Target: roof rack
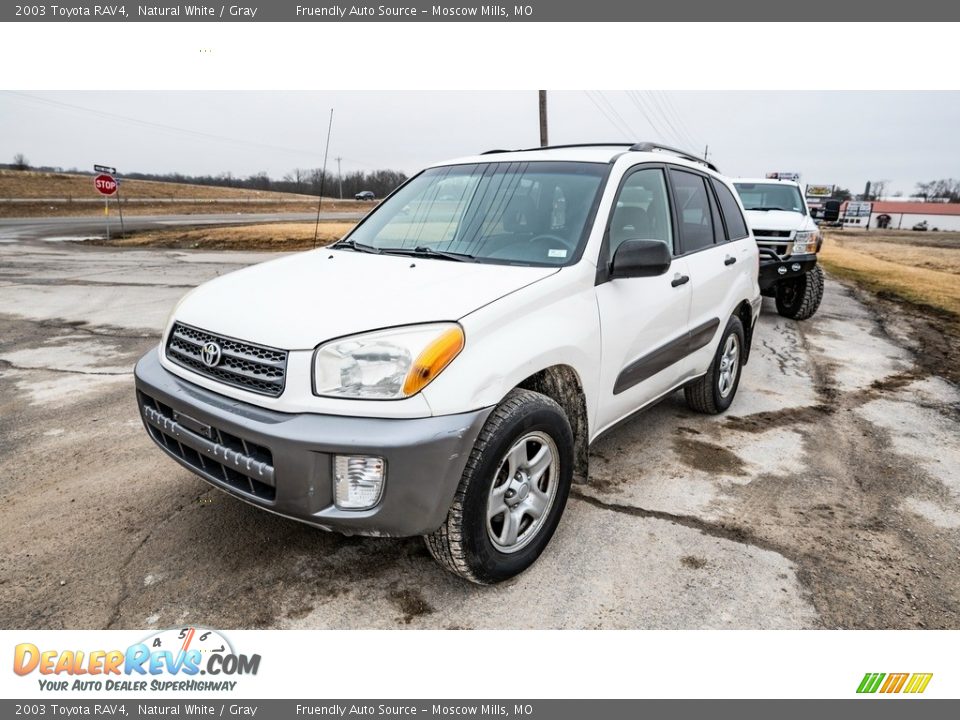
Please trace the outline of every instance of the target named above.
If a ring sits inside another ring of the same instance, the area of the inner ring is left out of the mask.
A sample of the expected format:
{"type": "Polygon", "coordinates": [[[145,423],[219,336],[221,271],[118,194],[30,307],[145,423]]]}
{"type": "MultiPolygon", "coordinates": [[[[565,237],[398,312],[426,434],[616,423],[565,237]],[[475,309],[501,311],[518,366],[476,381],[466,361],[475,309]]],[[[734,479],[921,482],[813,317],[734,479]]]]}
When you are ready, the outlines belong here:
{"type": "Polygon", "coordinates": [[[509,150],[510,149],[495,149],[486,151],[480,154],[482,155],[513,152],[529,152],[546,150],[575,148],[588,147],[603,147],[607,146],[616,147],[630,147],[633,143],[625,142],[613,142],[609,143],[603,142],[596,142],[594,143],[582,143],[542,146],[509,150]]]}
{"type": "Polygon", "coordinates": [[[712,163],[704,159],[680,149],[658,143],[645,141],[640,143],[620,142],[583,143],[556,145],[512,150],[506,149],[494,149],[483,152],[482,155],[516,152],[529,152],[545,150],[577,148],[586,147],[625,147],[628,151],[641,152],[659,151],[672,153],[684,159],[704,165],[714,171],[719,172],[718,168],[712,163]]]}
{"type": "Polygon", "coordinates": [[[695,155],[679,149],[653,142],[641,142],[635,144],[630,147],[630,151],[641,152],[661,151],[672,153],[684,159],[702,164],[714,171],[719,172],[718,168],[712,163],[695,155]]]}

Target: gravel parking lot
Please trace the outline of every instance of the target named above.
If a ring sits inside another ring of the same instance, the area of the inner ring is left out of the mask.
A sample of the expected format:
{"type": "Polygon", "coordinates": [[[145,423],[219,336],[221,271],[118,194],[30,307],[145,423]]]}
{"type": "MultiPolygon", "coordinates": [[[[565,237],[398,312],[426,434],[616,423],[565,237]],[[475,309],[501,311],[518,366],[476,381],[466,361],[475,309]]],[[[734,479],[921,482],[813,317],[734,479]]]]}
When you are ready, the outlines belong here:
{"type": "Polygon", "coordinates": [[[433,563],[419,539],[391,540],[341,537],[266,514],[211,488],[156,450],[141,426],[133,396],[132,365],[153,344],[174,302],[191,287],[209,278],[276,255],[168,250],[122,250],[43,241],[22,232],[0,239],[0,448],[5,470],[0,478],[0,624],[6,628],[83,628],[166,627],[188,622],[215,627],[338,628],[960,628],[960,392],[915,361],[908,321],[831,279],[819,314],[805,323],[783,320],[766,304],[736,402],[724,417],[702,417],[687,411],[679,395],[669,398],[593,446],[590,483],[576,487],[555,539],[533,570],[499,588],[474,587],[448,575],[433,563]]]}

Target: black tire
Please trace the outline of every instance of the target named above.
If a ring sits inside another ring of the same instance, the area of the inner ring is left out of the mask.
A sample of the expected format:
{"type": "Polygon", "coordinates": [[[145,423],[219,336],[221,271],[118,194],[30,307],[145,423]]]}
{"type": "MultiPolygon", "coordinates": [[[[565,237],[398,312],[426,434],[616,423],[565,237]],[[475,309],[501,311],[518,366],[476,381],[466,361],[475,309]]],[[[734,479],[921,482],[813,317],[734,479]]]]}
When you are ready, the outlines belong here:
{"type": "Polygon", "coordinates": [[[506,580],[522,572],[532,565],[547,546],[563,514],[572,481],[574,454],[574,437],[568,420],[561,407],[550,398],[530,390],[514,389],[493,411],[484,426],[472,451],[446,519],[440,528],[424,538],[430,553],[439,564],[451,572],[477,584],[492,584],[506,580]],[[508,452],[527,434],[542,433],[555,443],[558,465],[550,466],[548,482],[557,483],[549,509],[544,512],[538,528],[520,548],[509,553],[501,552],[488,535],[487,504],[493,486],[503,487],[502,468],[508,452]]]}
{"type": "Polygon", "coordinates": [[[745,344],[745,336],[743,326],[739,318],[733,315],[729,320],[718,345],[707,373],[684,387],[685,398],[688,405],[694,411],[706,414],[718,414],[724,412],[731,404],[737,392],[742,370],[745,344]],[[737,360],[729,390],[721,391],[721,374],[723,370],[723,356],[728,347],[730,337],[735,336],[737,360]]]}
{"type": "Polygon", "coordinates": [[[821,267],[817,264],[811,271],[795,279],[777,284],[776,292],[776,307],[779,314],[785,317],[798,320],[807,320],[815,314],[822,300],[824,289],[824,275],[821,267]]]}

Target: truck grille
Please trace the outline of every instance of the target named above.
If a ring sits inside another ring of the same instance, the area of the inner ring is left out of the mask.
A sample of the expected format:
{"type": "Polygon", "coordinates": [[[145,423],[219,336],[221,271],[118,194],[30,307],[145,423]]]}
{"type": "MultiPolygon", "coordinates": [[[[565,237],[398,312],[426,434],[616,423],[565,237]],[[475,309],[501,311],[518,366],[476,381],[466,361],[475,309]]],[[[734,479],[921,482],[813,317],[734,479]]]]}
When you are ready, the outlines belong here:
{"type": "Polygon", "coordinates": [[[225,337],[211,333],[180,323],[175,323],[168,337],[166,345],[166,355],[169,360],[199,374],[229,385],[260,394],[276,397],[283,393],[287,361],[287,352],[225,337]],[[204,347],[211,343],[220,350],[212,365],[205,362],[204,347]]]}
{"type": "Polygon", "coordinates": [[[757,245],[762,248],[770,248],[781,258],[789,257],[790,255],[791,246],[789,245],[783,244],[768,240],[758,239],[757,241],[757,245]]]}
{"type": "Polygon", "coordinates": [[[757,238],[790,238],[793,231],[785,230],[770,230],[754,229],[754,236],[757,238]]]}
{"type": "Polygon", "coordinates": [[[167,405],[139,391],[138,395],[143,419],[152,438],[160,447],[202,476],[263,501],[274,502],[276,494],[272,453],[269,449],[211,426],[206,425],[180,414],[167,405]]]}

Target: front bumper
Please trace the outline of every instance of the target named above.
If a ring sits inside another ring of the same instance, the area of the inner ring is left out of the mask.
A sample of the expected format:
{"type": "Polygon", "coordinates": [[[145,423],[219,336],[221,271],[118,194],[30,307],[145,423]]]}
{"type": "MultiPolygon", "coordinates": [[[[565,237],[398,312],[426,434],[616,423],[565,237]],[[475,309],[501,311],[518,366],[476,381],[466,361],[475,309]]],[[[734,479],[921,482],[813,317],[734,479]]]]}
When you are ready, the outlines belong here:
{"type": "Polygon", "coordinates": [[[775,258],[770,255],[761,255],[758,280],[761,291],[768,291],[778,282],[804,275],[815,267],[817,263],[817,254],[804,254],[791,256],[787,258],[775,258]]]}
{"type": "Polygon", "coordinates": [[[322,528],[349,534],[388,536],[409,536],[430,533],[444,522],[471,450],[491,408],[453,415],[412,419],[391,419],[279,413],[222,396],[179,378],[161,366],[156,347],[143,356],[135,367],[136,393],[141,416],[148,434],[169,456],[217,488],[268,511],[322,528]],[[333,454],[377,455],[386,459],[386,480],[379,504],[368,510],[339,510],[333,503],[333,454]]]}

